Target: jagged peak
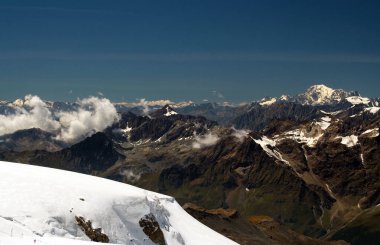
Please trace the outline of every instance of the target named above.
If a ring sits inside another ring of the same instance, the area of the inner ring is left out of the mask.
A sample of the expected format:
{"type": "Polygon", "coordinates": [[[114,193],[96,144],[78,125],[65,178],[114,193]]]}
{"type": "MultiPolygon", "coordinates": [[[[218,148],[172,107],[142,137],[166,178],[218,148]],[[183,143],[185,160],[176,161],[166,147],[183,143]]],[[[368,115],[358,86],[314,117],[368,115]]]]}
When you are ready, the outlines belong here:
{"type": "Polygon", "coordinates": [[[173,108],[171,105],[167,104],[166,105],[150,114],[150,116],[154,117],[155,118],[165,116],[167,117],[178,114],[173,108]]]}

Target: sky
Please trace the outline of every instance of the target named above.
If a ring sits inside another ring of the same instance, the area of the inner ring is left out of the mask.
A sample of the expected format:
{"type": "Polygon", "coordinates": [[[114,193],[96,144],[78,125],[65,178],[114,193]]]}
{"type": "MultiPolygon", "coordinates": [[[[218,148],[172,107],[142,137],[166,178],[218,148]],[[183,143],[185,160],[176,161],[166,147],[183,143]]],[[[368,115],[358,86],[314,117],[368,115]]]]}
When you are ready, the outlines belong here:
{"type": "Polygon", "coordinates": [[[358,90],[363,96],[380,97],[380,1],[340,0],[261,0],[236,0],[232,1],[216,0],[129,1],[118,0],[0,0],[0,100],[11,100],[33,93],[45,99],[69,101],[100,93],[114,101],[134,101],[141,98],[150,100],[167,99],[174,101],[194,100],[225,101],[237,102],[254,100],[267,96],[294,95],[306,90],[310,85],[323,83],[328,86],[348,90],[358,90]]]}

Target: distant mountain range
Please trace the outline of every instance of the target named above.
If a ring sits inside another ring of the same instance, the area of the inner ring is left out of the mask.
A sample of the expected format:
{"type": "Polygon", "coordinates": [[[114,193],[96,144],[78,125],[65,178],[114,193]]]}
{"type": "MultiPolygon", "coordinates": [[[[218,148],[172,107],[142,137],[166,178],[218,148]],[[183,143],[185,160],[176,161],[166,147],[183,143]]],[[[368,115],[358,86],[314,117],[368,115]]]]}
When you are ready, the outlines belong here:
{"type": "MultiPolygon", "coordinates": [[[[71,143],[58,140],[54,134],[38,129],[28,129],[1,136],[0,159],[69,170],[103,177],[173,196],[191,214],[205,224],[241,244],[347,244],[377,244],[380,232],[378,218],[380,214],[380,109],[378,100],[360,96],[357,92],[346,92],[342,90],[334,90],[322,85],[315,85],[300,95],[269,98],[238,106],[224,105],[214,103],[177,105],[162,105],[155,110],[155,105],[141,105],[130,107],[118,105],[118,120],[101,132],[92,132],[83,141],[71,143]]],[[[52,110],[69,110],[76,104],[60,103],[60,109],[52,102],[46,104],[52,110]]],[[[7,103],[2,106],[9,108],[23,107],[24,103],[7,103]]]]}

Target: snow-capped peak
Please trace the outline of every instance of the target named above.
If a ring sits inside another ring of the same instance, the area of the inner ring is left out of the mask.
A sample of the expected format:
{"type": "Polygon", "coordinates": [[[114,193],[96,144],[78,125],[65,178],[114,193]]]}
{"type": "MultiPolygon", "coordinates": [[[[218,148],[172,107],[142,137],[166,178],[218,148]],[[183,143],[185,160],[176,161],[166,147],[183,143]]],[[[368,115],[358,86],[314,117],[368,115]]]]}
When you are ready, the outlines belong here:
{"type": "Polygon", "coordinates": [[[167,116],[170,116],[178,114],[173,108],[169,106],[165,106],[164,108],[166,109],[166,113],[163,115],[167,116]]]}
{"type": "Polygon", "coordinates": [[[25,101],[22,99],[17,99],[11,103],[15,106],[23,107],[22,106],[24,105],[25,101]]]}
{"type": "Polygon", "coordinates": [[[281,101],[287,101],[291,98],[287,95],[281,95],[279,99],[281,101]]]}
{"type": "Polygon", "coordinates": [[[276,98],[266,97],[262,99],[259,101],[259,104],[263,106],[267,106],[271,105],[277,101],[277,99],[276,98]]]}
{"type": "Polygon", "coordinates": [[[314,85],[307,89],[306,92],[300,94],[295,97],[296,101],[300,102],[301,104],[316,105],[321,105],[328,104],[337,103],[348,97],[353,96],[358,96],[358,92],[348,92],[341,89],[333,89],[322,84],[318,84],[320,85],[314,85]]]}

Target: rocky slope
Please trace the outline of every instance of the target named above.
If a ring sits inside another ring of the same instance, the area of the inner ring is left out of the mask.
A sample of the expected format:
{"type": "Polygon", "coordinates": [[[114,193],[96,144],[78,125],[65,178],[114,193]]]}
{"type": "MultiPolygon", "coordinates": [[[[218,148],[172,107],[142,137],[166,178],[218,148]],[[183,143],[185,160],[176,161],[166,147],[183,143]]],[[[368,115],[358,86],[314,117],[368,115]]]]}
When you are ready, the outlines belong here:
{"type": "Polygon", "coordinates": [[[380,153],[380,109],[376,101],[361,97],[354,93],[345,93],[339,91],[330,93],[322,99],[314,98],[319,104],[297,102],[289,98],[274,101],[257,103],[249,111],[237,118],[241,129],[222,126],[201,116],[181,115],[178,109],[168,105],[143,117],[130,112],[121,113],[119,121],[102,133],[98,133],[75,145],[55,152],[33,151],[14,152],[7,150],[0,151],[0,157],[4,159],[65,169],[97,175],[174,196],[179,203],[183,204],[191,202],[208,210],[236,209],[239,218],[221,221],[219,217],[207,215],[203,222],[240,243],[288,243],[290,237],[301,244],[322,243],[332,239],[337,240],[342,239],[355,244],[376,244],[378,226],[376,220],[380,199],[379,165],[380,153]]]}

